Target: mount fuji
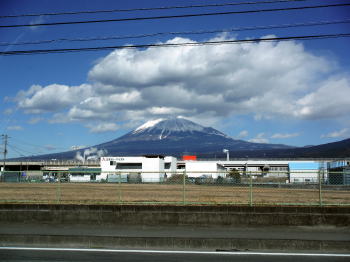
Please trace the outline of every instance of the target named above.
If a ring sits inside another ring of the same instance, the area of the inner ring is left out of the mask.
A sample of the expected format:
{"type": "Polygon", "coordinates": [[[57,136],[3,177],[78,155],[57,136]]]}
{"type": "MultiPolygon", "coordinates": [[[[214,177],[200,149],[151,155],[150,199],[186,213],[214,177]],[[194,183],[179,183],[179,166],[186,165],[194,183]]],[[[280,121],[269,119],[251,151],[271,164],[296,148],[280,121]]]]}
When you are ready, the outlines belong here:
{"type": "Polygon", "coordinates": [[[179,156],[185,153],[204,155],[214,153],[221,153],[224,148],[231,151],[275,149],[286,149],[292,147],[279,144],[273,144],[253,143],[234,139],[215,129],[210,127],[205,127],[183,118],[160,119],[149,121],[123,136],[117,139],[96,146],[97,148],[107,150],[110,155],[131,155],[154,154],[163,154],[179,156]]]}
{"type": "Polygon", "coordinates": [[[95,159],[103,155],[116,156],[132,156],[153,154],[170,155],[179,157],[185,154],[192,154],[196,155],[200,158],[213,158],[215,157],[224,158],[223,149],[228,149],[232,157],[244,158],[248,157],[267,158],[301,158],[305,157],[310,158],[348,157],[350,154],[350,139],[321,145],[306,147],[295,147],[279,144],[254,143],[241,140],[234,139],[215,129],[210,127],[205,127],[183,118],[173,118],[169,119],[160,119],[149,121],[130,132],[114,140],[87,148],[83,149],[59,153],[26,157],[25,159],[41,160],[56,159],[73,159],[82,156],[87,159],[95,159]]]}

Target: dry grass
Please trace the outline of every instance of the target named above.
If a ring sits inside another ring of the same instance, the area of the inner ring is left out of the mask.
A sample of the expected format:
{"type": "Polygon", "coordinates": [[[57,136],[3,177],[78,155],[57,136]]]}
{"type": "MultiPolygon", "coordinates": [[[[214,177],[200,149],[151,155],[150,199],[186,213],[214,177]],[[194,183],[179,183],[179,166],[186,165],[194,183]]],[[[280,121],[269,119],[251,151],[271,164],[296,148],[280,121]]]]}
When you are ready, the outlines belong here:
{"type": "MultiPolygon", "coordinates": [[[[0,183],[0,197],[1,201],[10,202],[40,202],[51,203],[59,201],[62,203],[118,203],[121,201],[130,203],[163,202],[182,203],[183,199],[183,185],[179,184],[170,185],[168,184],[122,184],[74,183],[0,183]]],[[[249,187],[209,185],[194,185],[193,184],[185,186],[185,201],[193,203],[226,203],[245,204],[249,203],[250,195],[249,187]]],[[[254,204],[315,204],[319,202],[319,196],[318,189],[262,188],[253,187],[252,194],[254,204]]],[[[350,191],[342,190],[324,190],[322,194],[322,199],[324,204],[350,204],[350,191]]]]}

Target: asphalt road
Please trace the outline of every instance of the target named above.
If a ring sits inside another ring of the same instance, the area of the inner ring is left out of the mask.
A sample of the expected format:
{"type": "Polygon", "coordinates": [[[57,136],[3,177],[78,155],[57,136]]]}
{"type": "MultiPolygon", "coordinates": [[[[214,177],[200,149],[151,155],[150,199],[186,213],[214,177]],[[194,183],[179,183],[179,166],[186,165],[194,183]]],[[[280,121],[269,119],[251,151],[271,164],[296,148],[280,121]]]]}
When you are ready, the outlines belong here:
{"type": "Polygon", "coordinates": [[[29,262],[36,261],[57,261],[61,262],[74,261],[82,261],[86,262],[91,261],[140,261],[144,262],[171,261],[196,261],[200,262],[213,261],[217,262],[222,261],[264,262],[287,261],[309,262],[313,261],[317,262],[332,261],[350,261],[350,255],[334,254],[321,254],[271,253],[265,253],[213,252],[179,251],[173,251],[131,250],[89,250],[49,249],[23,249],[19,248],[13,249],[0,248],[0,261],[14,261],[18,262],[23,261],[29,262]]]}
{"type": "Polygon", "coordinates": [[[284,239],[319,240],[329,240],[350,241],[350,227],[344,227],[324,226],[320,227],[302,226],[271,226],[249,227],[217,227],[169,226],[149,226],[127,225],[86,225],[72,224],[64,225],[58,224],[22,223],[2,223],[0,229],[0,234],[43,235],[66,235],[89,236],[107,236],[130,237],[181,237],[192,238],[196,237],[203,238],[232,238],[255,239],[284,239]]]}

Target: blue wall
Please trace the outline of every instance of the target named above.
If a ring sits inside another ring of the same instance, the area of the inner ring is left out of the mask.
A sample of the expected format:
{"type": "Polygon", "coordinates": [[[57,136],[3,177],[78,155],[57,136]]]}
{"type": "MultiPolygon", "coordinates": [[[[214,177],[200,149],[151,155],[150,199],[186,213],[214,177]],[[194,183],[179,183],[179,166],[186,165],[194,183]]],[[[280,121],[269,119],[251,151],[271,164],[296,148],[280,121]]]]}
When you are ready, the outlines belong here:
{"type": "Polygon", "coordinates": [[[311,162],[290,162],[289,165],[289,169],[292,170],[318,170],[319,168],[319,163],[311,162]]]}

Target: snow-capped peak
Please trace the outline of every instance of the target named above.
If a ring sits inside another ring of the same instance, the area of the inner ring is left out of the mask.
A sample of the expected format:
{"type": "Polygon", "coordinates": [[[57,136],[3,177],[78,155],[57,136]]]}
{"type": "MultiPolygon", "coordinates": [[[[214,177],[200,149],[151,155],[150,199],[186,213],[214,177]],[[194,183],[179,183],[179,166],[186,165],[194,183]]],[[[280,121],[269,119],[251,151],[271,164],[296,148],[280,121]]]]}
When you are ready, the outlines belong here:
{"type": "Polygon", "coordinates": [[[149,128],[153,127],[159,123],[160,122],[164,120],[165,119],[159,118],[161,119],[151,120],[140,126],[136,128],[133,132],[133,133],[137,133],[149,128]]]}
{"type": "Polygon", "coordinates": [[[158,133],[159,139],[165,138],[174,132],[202,132],[207,129],[207,128],[186,119],[182,117],[175,117],[177,118],[163,119],[158,119],[149,121],[134,130],[132,134],[148,133],[151,132],[155,135],[154,131],[158,133]]]}

